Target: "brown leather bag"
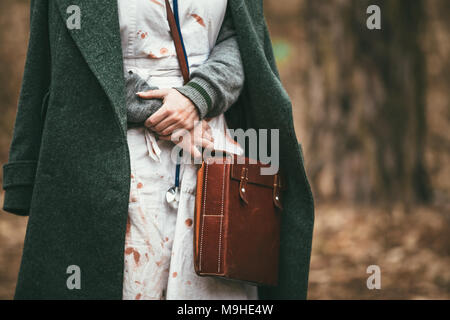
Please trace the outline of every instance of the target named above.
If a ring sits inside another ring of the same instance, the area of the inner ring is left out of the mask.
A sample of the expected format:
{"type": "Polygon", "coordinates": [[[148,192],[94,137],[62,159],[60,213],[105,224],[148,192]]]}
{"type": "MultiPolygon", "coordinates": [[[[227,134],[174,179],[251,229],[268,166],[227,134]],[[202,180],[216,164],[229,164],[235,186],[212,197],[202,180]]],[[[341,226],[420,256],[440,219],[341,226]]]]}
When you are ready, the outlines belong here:
{"type": "Polygon", "coordinates": [[[194,224],[195,228],[194,241],[194,263],[196,274],[203,276],[216,276],[264,285],[277,285],[278,275],[278,263],[281,211],[281,182],[280,175],[261,175],[260,170],[263,164],[249,164],[249,159],[234,155],[227,157],[225,162],[222,158],[211,158],[204,161],[198,173],[194,224]],[[240,165],[238,160],[246,162],[240,165]]]}
{"type": "MultiPolygon", "coordinates": [[[[279,245],[281,213],[282,209],[281,200],[281,193],[282,187],[280,175],[261,175],[261,168],[267,166],[259,162],[255,164],[246,158],[228,154],[224,157],[212,157],[204,161],[198,172],[194,224],[194,267],[197,274],[201,276],[215,276],[262,285],[276,286],[278,278],[279,245]]],[[[185,82],[189,81],[189,72],[180,34],[175,18],[168,1],[166,0],[167,17],[174,42],[181,71],[185,82]]]]}

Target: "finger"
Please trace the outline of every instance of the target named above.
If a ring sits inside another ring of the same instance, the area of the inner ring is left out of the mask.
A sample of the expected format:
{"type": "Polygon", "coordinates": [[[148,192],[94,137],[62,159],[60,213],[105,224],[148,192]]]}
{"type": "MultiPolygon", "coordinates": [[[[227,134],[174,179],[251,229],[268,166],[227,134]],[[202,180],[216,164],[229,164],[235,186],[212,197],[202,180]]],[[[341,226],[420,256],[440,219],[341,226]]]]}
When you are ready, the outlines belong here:
{"type": "Polygon", "coordinates": [[[167,105],[163,104],[163,106],[145,121],[145,126],[151,128],[149,127],[155,126],[164,119],[168,117],[169,113],[168,110],[167,105]]]}
{"type": "Polygon", "coordinates": [[[201,142],[201,146],[204,148],[210,149],[214,149],[214,143],[209,140],[205,139],[202,138],[200,142],[201,142]]]}
{"type": "Polygon", "coordinates": [[[173,142],[178,143],[186,139],[190,139],[191,142],[193,138],[193,137],[191,132],[182,128],[180,128],[175,130],[174,130],[171,135],[172,137],[172,141],[175,141],[173,142]]]}
{"type": "Polygon", "coordinates": [[[212,141],[214,141],[212,134],[212,131],[199,126],[199,127],[194,128],[196,136],[212,141]]]}
{"type": "Polygon", "coordinates": [[[207,121],[202,121],[202,126],[204,130],[211,130],[211,127],[207,121]]]}
{"type": "Polygon", "coordinates": [[[208,140],[212,142],[214,142],[214,139],[211,133],[209,132],[204,132],[203,137],[203,138],[208,140]]]}
{"type": "Polygon", "coordinates": [[[211,128],[205,121],[202,126],[202,131],[203,129],[204,136],[207,136],[212,138],[213,133],[211,128]]]}
{"type": "Polygon", "coordinates": [[[175,130],[179,129],[183,128],[182,127],[181,123],[177,122],[175,122],[168,125],[163,129],[160,132],[160,134],[165,136],[167,135],[171,135],[175,130]]]}
{"type": "Polygon", "coordinates": [[[170,141],[172,140],[172,136],[170,135],[163,136],[159,135],[158,138],[165,141],[170,141]]]}
{"type": "Polygon", "coordinates": [[[212,135],[212,133],[213,133],[211,128],[209,126],[208,128],[204,129],[206,128],[203,129],[204,132],[209,134],[212,135]]]}
{"type": "Polygon", "coordinates": [[[168,94],[169,90],[170,89],[158,89],[154,90],[149,90],[144,92],[140,92],[136,93],[140,98],[145,99],[164,99],[167,94],[168,94]]]}
{"type": "Polygon", "coordinates": [[[159,135],[163,135],[163,136],[171,134],[174,130],[169,130],[170,127],[172,127],[176,126],[178,122],[176,120],[174,117],[168,116],[170,117],[167,117],[157,124],[150,127],[151,130],[159,134],[159,135]]]}
{"type": "Polygon", "coordinates": [[[205,121],[201,121],[203,122],[201,123],[202,129],[203,131],[208,133],[212,135],[212,129],[210,125],[205,121]]]}

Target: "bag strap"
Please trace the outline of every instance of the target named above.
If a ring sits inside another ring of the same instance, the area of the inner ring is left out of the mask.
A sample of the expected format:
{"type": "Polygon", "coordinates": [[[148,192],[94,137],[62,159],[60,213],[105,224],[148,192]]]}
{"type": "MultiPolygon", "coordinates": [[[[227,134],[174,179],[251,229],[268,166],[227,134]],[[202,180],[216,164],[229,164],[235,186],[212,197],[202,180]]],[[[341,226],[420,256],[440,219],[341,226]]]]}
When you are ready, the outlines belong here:
{"type": "Polygon", "coordinates": [[[190,81],[188,62],[186,54],[183,43],[181,32],[179,29],[175,16],[173,12],[170,4],[168,0],[165,0],[167,16],[168,24],[169,22],[170,32],[174,42],[178,60],[184,81],[184,85],[185,84],[190,81]]]}
{"type": "MultiPolygon", "coordinates": [[[[190,78],[189,66],[187,57],[181,32],[179,25],[178,8],[178,0],[173,0],[174,5],[174,9],[176,12],[176,17],[173,12],[170,4],[168,0],[165,0],[166,12],[172,38],[174,42],[176,51],[177,57],[183,78],[185,84],[189,82],[190,78]]],[[[179,189],[180,181],[180,163],[177,162],[176,168],[175,179],[175,187],[179,189]]]]}

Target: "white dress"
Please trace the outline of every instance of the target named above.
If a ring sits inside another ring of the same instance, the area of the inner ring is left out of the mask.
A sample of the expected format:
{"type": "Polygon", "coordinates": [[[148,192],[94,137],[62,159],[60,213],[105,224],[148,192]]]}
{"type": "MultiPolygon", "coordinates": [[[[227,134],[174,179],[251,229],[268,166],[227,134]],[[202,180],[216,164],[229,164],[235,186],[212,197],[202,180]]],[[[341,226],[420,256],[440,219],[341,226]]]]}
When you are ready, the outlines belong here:
{"type": "MultiPolygon", "coordinates": [[[[123,299],[257,299],[257,287],[250,285],[212,277],[200,277],[195,274],[193,263],[193,220],[195,200],[197,166],[193,164],[182,164],[180,174],[180,197],[178,209],[174,209],[168,205],[165,198],[167,190],[174,185],[176,164],[172,161],[171,153],[174,146],[172,142],[159,140],[146,128],[128,129],[127,136],[131,162],[131,186],[127,229],[124,253],[124,268],[123,299]]],[[[183,82],[167,20],[164,0],[118,0],[121,35],[124,60],[124,72],[132,71],[138,74],[152,85],[161,88],[168,88],[182,86],[183,82]]],[[[226,10],[227,0],[179,0],[179,12],[181,28],[191,71],[206,61],[216,41],[226,10]]],[[[225,117],[221,115],[208,121],[213,131],[215,148],[240,153],[242,152],[225,139],[224,130],[226,126],[225,117]]]]}

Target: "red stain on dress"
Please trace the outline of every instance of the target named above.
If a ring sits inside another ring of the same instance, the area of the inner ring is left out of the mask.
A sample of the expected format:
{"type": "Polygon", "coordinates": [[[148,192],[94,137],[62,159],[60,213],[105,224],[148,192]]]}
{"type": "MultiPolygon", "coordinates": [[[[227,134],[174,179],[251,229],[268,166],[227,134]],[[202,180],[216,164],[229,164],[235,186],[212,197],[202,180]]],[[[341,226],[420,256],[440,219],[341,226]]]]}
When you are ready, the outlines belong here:
{"type": "Polygon", "coordinates": [[[136,264],[138,264],[140,259],[140,253],[138,251],[131,247],[127,247],[129,248],[126,248],[125,253],[127,255],[131,255],[132,253],[136,264]]]}
{"type": "Polygon", "coordinates": [[[129,215],[127,218],[126,233],[126,235],[129,235],[130,233],[131,225],[129,215]]]}
{"type": "Polygon", "coordinates": [[[133,250],[133,256],[136,264],[138,264],[140,259],[140,254],[137,250],[133,250]]]}
{"type": "Polygon", "coordinates": [[[149,58],[155,59],[159,58],[157,56],[150,52],[148,55],[149,58]]]}
{"type": "Polygon", "coordinates": [[[191,14],[191,15],[201,26],[206,27],[205,23],[204,22],[203,18],[196,14],[191,14]]]}
{"type": "Polygon", "coordinates": [[[143,225],[146,225],[147,223],[145,215],[141,207],[139,205],[138,209],[141,219],[143,225]]]}
{"type": "Polygon", "coordinates": [[[144,32],[141,30],[140,29],[137,33],[138,37],[139,35],[141,39],[145,39],[148,35],[148,32],[144,32]]]}
{"type": "Polygon", "coordinates": [[[141,296],[142,296],[140,292],[139,294],[136,295],[135,300],[140,300],[141,296]]]}
{"type": "Polygon", "coordinates": [[[168,49],[166,48],[161,48],[160,51],[161,56],[162,55],[166,55],[168,53],[168,49]]]}
{"type": "Polygon", "coordinates": [[[186,226],[191,227],[193,222],[192,219],[189,218],[185,220],[185,222],[186,226]]]}
{"type": "Polygon", "coordinates": [[[159,6],[163,7],[165,6],[158,1],[156,0],[149,0],[155,4],[159,5],[159,6]]]}
{"type": "Polygon", "coordinates": [[[140,189],[144,186],[143,185],[140,181],[137,185],[137,188],[140,189]]]}
{"type": "Polygon", "coordinates": [[[173,278],[177,277],[177,272],[173,272],[173,276],[172,274],[173,278]]]}

